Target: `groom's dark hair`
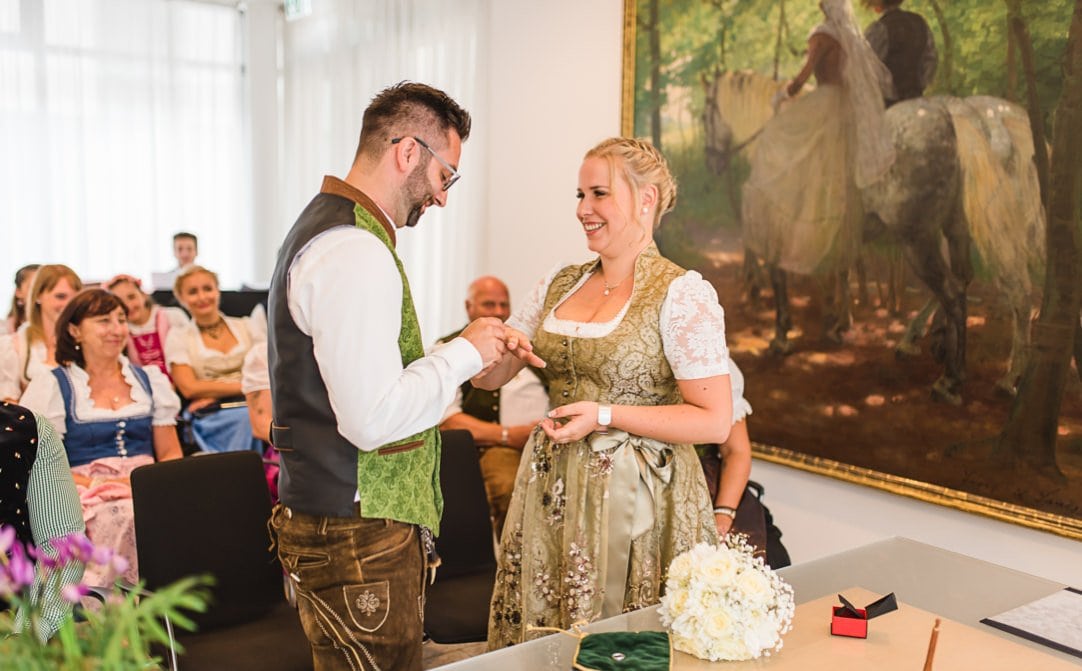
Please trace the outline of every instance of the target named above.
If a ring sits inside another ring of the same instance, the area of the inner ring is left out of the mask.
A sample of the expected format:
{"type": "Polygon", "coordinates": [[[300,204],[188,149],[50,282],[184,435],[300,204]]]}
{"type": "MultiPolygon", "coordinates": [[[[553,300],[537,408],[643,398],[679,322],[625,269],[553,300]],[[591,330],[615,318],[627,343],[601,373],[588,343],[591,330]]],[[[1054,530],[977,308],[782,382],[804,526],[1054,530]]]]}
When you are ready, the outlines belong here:
{"type": "Polygon", "coordinates": [[[471,127],[471,115],[444,92],[424,84],[413,82],[401,82],[383,90],[375,96],[365,111],[356,155],[376,159],[391,146],[391,139],[406,136],[419,136],[436,149],[444,148],[447,144],[445,138],[448,131],[453,128],[463,142],[468,138],[471,127]]]}

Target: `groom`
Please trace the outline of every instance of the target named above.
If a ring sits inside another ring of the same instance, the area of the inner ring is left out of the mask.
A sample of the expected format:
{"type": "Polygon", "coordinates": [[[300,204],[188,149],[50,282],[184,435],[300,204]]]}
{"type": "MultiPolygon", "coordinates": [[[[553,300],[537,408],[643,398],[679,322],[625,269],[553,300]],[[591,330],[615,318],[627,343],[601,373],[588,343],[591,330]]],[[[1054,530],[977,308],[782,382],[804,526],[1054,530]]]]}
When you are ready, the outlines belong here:
{"type": "Polygon", "coordinates": [[[428,206],[445,206],[448,190],[460,177],[457,166],[471,123],[470,115],[445,93],[424,84],[404,82],[379,92],[366,110],[354,163],[344,180],[325,176],[321,191],[301,214],[282,245],[272,280],[268,305],[270,370],[273,410],[272,441],[281,456],[280,499],[272,518],[280,558],[296,592],[300,620],[312,647],[315,669],[420,669],[425,563],[443,510],[439,484],[439,419],[460,385],[509,352],[537,364],[526,339],[494,318],[475,320],[459,336],[425,355],[408,280],[395,250],[396,228],[415,225],[428,206]]]}

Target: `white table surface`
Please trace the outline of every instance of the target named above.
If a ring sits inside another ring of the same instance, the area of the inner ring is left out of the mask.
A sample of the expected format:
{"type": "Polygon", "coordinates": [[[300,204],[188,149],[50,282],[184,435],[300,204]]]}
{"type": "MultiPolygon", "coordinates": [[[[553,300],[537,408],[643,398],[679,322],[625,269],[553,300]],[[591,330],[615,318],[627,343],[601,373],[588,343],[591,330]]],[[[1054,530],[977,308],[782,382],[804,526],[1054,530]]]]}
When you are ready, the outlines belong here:
{"type": "MultiPolygon", "coordinates": [[[[899,601],[1033,648],[1082,667],[1082,660],[981,624],[980,620],[1055,592],[1065,585],[905,538],[891,538],[812,561],[784,568],[778,572],[794,587],[796,604],[802,604],[856,585],[881,594],[894,592],[899,601]]],[[[555,634],[441,667],[450,671],[506,671],[518,669],[571,670],[576,641],[570,636],[555,634]]],[[[655,606],[592,623],[585,629],[592,632],[662,630],[655,606]]]]}

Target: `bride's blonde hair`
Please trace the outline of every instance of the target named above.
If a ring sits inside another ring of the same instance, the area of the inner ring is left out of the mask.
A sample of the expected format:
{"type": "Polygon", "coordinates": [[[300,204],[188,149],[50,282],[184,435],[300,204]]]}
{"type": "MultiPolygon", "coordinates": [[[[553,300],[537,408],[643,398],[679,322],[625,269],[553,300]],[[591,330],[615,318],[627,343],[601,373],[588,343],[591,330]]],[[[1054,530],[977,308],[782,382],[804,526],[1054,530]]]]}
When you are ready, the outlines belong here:
{"type": "MultiPolygon", "coordinates": [[[[608,161],[610,166],[610,179],[615,180],[618,172],[626,180],[631,189],[633,201],[637,206],[641,189],[649,185],[656,186],[658,193],[658,198],[648,232],[658,226],[663,215],[675,208],[677,189],[677,185],[666,160],[659,150],[648,141],[634,138],[615,137],[604,140],[588,151],[583,159],[602,158],[608,161]]],[[[636,221],[641,221],[639,214],[636,210],[632,214],[636,221]]]]}

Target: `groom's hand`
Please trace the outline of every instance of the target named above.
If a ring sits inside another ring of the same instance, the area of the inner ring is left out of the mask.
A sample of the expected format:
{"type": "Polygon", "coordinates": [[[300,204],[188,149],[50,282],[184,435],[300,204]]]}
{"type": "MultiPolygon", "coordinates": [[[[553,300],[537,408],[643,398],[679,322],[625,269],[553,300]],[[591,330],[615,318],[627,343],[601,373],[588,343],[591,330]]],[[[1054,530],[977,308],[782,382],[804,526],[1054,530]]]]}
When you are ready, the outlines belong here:
{"type": "Polygon", "coordinates": [[[481,356],[484,369],[488,369],[499,361],[507,350],[505,327],[502,321],[497,318],[489,317],[485,317],[472,321],[459,335],[471,343],[481,356]]]}

